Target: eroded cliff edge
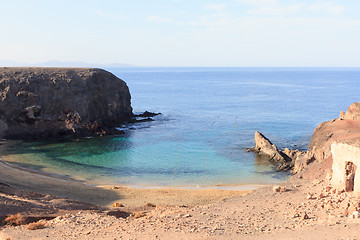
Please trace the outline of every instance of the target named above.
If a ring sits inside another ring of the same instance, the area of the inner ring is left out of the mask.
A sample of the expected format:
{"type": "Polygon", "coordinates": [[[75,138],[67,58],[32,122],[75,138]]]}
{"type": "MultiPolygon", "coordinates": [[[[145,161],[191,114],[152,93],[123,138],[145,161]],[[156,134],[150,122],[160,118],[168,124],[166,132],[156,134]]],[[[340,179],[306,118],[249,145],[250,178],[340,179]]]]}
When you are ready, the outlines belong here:
{"type": "Polygon", "coordinates": [[[129,89],[125,82],[109,72],[101,69],[91,68],[0,68],[0,138],[15,139],[35,139],[91,136],[117,133],[115,127],[129,120],[133,116],[129,89]]]}
{"type": "Polygon", "coordinates": [[[255,147],[248,149],[250,151],[267,156],[269,160],[277,164],[277,171],[284,171],[292,170],[293,173],[300,173],[299,176],[312,179],[317,178],[321,179],[327,174],[331,175],[333,160],[333,155],[331,149],[333,145],[345,142],[349,145],[353,145],[359,148],[360,130],[360,102],[355,102],[349,106],[346,112],[342,111],[341,110],[339,118],[329,121],[321,123],[315,130],[310,142],[308,151],[304,152],[287,148],[283,150],[279,149],[260,133],[256,132],[255,135],[255,147]]]}

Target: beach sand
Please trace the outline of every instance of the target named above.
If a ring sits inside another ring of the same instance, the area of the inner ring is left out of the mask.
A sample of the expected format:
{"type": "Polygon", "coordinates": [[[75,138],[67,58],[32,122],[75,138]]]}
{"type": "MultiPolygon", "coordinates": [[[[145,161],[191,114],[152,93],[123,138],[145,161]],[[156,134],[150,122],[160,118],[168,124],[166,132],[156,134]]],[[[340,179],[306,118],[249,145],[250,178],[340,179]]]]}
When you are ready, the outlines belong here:
{"type": "MultiPolygon", "coordinates": [[[[27,225],[15,226],[3,226],[0,230],[0,239],[165,239],[329,239],[358,239],[359,218],[353,218],[352,212],[346,212],[342,205],[351,203],[354,199],[350,193],[333,192],[329,187],[327,180],[312,180],[320,176],[310,172],[309,177],[303,173],[280,185],[284,190],[276,193],[271,186],[261,187],[251,192],[245,191],[232,191],[208,189],[197,190],[189,189],[139,189],[120,186],[91,186],[81,182],[46,176],[14,168],[0,161],[0,212],[3,220],[5,216],[19,212],[26,217],[27,223],[43,219],[44,229],[27,230],[27,225]],[[125,207],[109,207],[115,202],[121,203],[125,207]]],[[[321,179],[326,179],[320,163],[318,168],[312,165],[311,170],[322,174],[321,179]]]]}

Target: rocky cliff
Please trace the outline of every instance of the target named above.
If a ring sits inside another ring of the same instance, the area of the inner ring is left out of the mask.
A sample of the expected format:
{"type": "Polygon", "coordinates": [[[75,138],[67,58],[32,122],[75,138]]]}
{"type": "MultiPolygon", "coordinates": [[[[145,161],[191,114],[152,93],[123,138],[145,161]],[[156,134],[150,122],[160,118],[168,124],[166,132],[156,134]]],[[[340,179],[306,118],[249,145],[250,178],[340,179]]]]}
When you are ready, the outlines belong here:
{"type": "MultiPolygon", "coordinates": [[[[309,147],[310,150],[315,157],[316,161],[302,172],[299,176],[309,179],[315,179],[313,178],[323,179],[332,175],[334,155],[332,151],[333,146],[337,146],[337,143],[347,143],[357,141],[360,139],[360,103],[352,103],[345,114],[342,110],[339,118],[329,121],[321,123],[314,131],[309,147]]],[[[341,151],[336,150],[335,156],[338,160],[344,158],[338,156],[345,155],[348,153],[341,153],[341,151]]],[[[336,148],[341,150],[343,148],[336,148]]]]}
{"type": "Polygon", "coordinates": [[[109,72],[101,69],[77,68],[0,68],[0,138],[17,139],[32,139],[68,137],[76,137],[111,134],[115,132],[115,128],[132,117],[131,97],[126,83],[109,72]]]}
{"type": "Polygon", "coordinates": [[[360,139],[360,102],[355,102],[349,106],[346,113],[341,111],[339,118],[329,121],[321,123],[314,131],[309,147],[310,151],[302,152],[303,151],[288,149],[280,150],[265,137],[261,133],[255,132],[255,140],[256,146],[247,150],[268,156],[269,160],[278,164],[277,171],[292,170],[294,174],[299,172],[306,168],[311,163],[315,163],[316,167],[313,166],[307,173],[308,177],[320,176],[330,172],[333,159],[331,148],[334,142],[355,141],[360,139]]]}
{"type": "Polygon", "coordinates": [[[340,114],[340,118],[321,123],[314,131],[311,141],[309,145],[309,149],[314,153],[317,160],[322,161],[326,159],[331,156],[331,144],[336,141],[341,140],[348,140],[360,138],[360,102],[357,102],[350,105],[346,113],[342,112],[340,114]]]}

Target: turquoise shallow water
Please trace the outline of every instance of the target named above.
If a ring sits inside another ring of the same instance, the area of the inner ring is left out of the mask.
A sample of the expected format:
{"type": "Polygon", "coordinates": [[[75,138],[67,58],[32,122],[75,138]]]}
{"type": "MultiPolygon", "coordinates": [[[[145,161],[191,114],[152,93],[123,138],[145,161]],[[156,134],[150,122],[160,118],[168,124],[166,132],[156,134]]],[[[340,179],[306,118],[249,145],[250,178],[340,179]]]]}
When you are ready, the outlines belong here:
{"type": "Polygon", "coordinates": [[[285,180],[289,175],[285,173],[276,173],[272,164],[257,158],[253,153],[246,152],[245,148],[253,146],[254,130],[261,131],[281,148],[288,147],[306,149],[314,129],[321,122],[338,117],[338,113],[352,103],[358,101],[360,69],[350,69],[248,68],[118,68],[109,70],[127,82],[131,92],[134,111],[139,113],[146,110],[163,113],[153,122],[118,127],[126,129],[126,135],[119,137],[106,137],[64,142],[7,142],[3,152],[7,156],[15,156],[17,163],[25,167],[43,171],[96,182],[144,186],[206,186],[222,184],[256,184],[273,183],[285,180]]]}

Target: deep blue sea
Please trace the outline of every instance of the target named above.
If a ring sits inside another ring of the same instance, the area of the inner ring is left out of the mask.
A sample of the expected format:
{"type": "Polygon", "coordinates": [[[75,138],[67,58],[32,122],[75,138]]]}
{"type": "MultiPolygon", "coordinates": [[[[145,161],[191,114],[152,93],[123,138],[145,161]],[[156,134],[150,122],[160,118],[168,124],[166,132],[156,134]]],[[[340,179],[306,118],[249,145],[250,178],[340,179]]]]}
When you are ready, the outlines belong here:
{"type": "Polygon", "coordinates": [[[149,111],[163,113],[150,122],[118,127],[125,129],[126,135],[119,137],[102,137],[64,142],[31,142],[9,141],[4,152],[16,163],[24,167],[93,182],[137,186],[208,186],[228,184],[254,184],[275,183],[287,179],[289,174],[275,172],[272,164],[257,158],[253,153],[247,153],[245,148],[254,146],[254,131],[260,131],[279,147],[306,149],[315,127],[322,122],[335,118],[352,103],[360,100],[360,69],[344,68],[110,68],[109,70],[128,84],[132,97],[132,105],[135,112],[149,111]]]}

